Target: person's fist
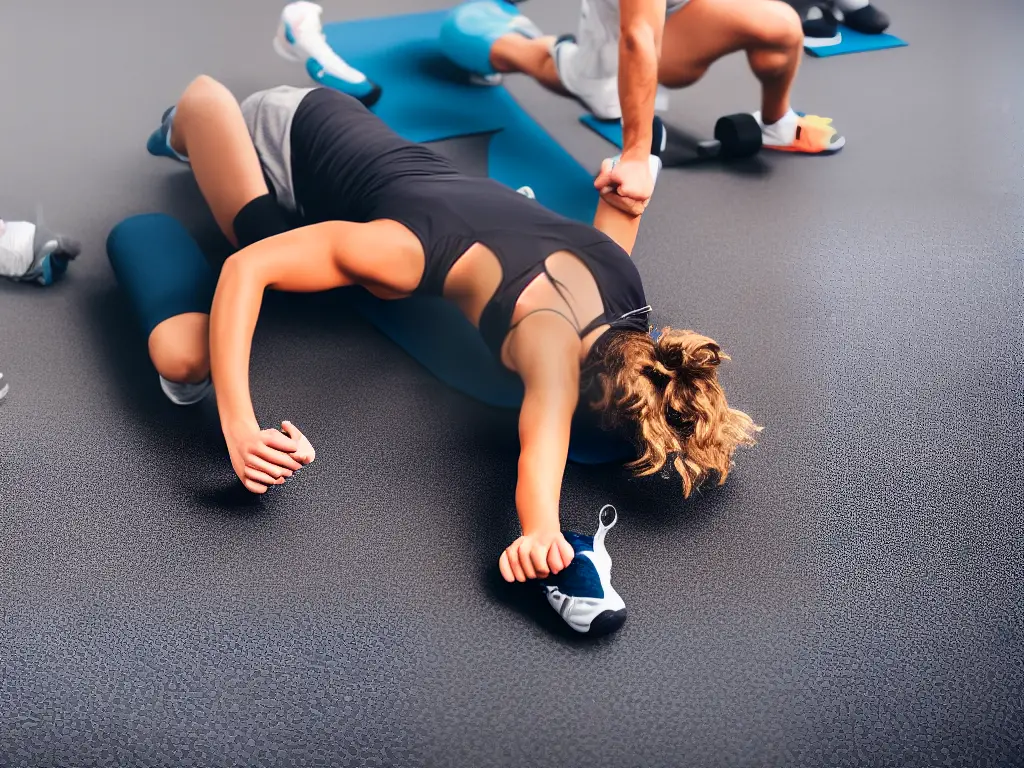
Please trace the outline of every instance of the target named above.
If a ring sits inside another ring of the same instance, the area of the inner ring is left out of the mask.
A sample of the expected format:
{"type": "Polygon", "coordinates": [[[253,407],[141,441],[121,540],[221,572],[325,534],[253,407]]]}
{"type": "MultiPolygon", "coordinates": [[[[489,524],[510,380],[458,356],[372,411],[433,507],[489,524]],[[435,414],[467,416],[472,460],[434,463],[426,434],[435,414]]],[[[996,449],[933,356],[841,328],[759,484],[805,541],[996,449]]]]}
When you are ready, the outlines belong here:
{"type": "Polygon", "coordinates": [[[638,216],[644,212],[653,193],[655,182],[651,169],[651,162],[646,158],[641,159],[620,159],[616,162],[606,158],[594,183],[602,198],[611,205],[631,215],[638,216]]]}
{"type": "Polygon", "coordinates": [[[516,581],[523,582],[529,579],[543,578],[559,573],[571,563],[574,557],[574,550],[559,530],[548,532],[540,532],[522,536],[510,545],[502,554],[499,561],[499,569],[504,579],[509,582],[516,581]]]}

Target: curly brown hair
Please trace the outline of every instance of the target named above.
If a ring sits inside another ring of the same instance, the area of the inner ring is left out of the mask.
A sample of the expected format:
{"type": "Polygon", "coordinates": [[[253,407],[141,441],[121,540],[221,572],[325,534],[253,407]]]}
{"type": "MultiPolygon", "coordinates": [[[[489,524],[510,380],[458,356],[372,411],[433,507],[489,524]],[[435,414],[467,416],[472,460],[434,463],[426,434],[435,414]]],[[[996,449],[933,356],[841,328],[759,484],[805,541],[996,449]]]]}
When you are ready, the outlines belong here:
{"type": "Polygon", "coordinates": [[[639,476],[655,474],[670,460],[681,478],[684,497],[714,475],[719,486],[724,483],[730,471],[734,452],[741,445],[754,445],[754,434],[762,430],[746,413],[730,408],[717,376],[717,368],[722,360],[730,359],[714,340],[692,331],[664,328],[657,340],[639,331],[610,331],[601,356],[601,369],[598,375],[597,398],[590,405],[603,413],[610,426],[634,431],[640,457],[628,465],[639,476]]]}

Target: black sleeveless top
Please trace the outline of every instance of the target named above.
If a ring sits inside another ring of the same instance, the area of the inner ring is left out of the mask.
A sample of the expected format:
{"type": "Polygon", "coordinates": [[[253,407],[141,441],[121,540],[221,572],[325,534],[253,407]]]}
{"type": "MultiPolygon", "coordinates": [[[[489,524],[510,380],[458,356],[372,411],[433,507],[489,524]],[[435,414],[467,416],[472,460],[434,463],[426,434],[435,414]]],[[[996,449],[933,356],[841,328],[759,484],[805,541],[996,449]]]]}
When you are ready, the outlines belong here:
{"type": "Polygon", "coordinates": [[[405,225],[420,239],[427,260],[418,293],[441,296],[448,270],[474,243],[482,243],[498,257],[503,273],[501,283],[481,315],[480,332],[498,359],[520,294],[531,281],[546,270],[545,260],[556,251],[568,251],[580,258],[592,274],[602,298],[604,313],[584,328],[577,328],[581,337],[603,324],[646,332],[649,309],[638,271],[628,254],[610,238],[589,225],[562,216],[492,179],[466,176],[432,148],[402,139],[353,97],[323,87],[309,92],[296,110],[291,129],[292,174],[297,203],[306,222],[337,220],[364,222],[387,218],[405,225]]]}

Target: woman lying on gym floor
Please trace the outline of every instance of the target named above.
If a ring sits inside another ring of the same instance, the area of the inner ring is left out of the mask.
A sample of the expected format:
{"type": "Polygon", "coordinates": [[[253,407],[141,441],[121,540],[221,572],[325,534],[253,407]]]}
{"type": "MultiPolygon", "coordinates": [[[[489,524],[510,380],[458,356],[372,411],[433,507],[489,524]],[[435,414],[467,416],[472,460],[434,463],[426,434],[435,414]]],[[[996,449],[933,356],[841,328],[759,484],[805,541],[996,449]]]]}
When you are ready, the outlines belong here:
{"type": "Polygon", "coordinates": [[[312,293],[355,284],[386,300],[421,294],[442,296],[455,303],[477,328],[501,363],[523,379],[525,393],[520,416],[521,449],[516,500],[523,535],[501,555],[501,571],[508,581],[542,578],[569,565],[574,553],[559,529],[559,500],[573,414],[579,402],[635,438],[639,456],[631,466],[641,475],[656,473],[670,461],[681,478],[684,495],[709,477],[725,482],[736,447],[752,443],[757,428],[746,414],[729,407],[715,371],[724,356],[715,341],[690,331],[665,329],[654,339],[646,322],[649,311],[641,279],[630,257],[640,221],[600,201],[594,226],[567,219],[495,181],[464,175],[431,148],[402,139],[355,99],[330,89],[281,87],[256,93],[239,104],[224,86],[205,76],[192,82],[150,140],[149,150],[188,162],[222,232],[239,248],[223,265],[208,318],[201,313],[184,314],[161,323],[150,338],[150,353],[169,393],[185,403],[203,390],[209,366],[232,466],[245,487],[256,494],[282,482],[314,455],[300,432],[287,424],[288,435],[259,428],[248,383],[251,343],[265,289],[312,293]]]}

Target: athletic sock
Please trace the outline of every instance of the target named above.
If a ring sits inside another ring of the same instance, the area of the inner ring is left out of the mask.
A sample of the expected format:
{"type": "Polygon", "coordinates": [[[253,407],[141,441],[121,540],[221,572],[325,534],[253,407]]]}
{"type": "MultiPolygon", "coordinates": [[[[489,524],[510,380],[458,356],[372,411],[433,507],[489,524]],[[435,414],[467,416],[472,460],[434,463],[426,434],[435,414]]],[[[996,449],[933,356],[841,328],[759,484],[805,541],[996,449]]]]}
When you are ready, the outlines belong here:
{"type": "Polygon", "coordinates": [[[163,376],[159,376],[160,387],[171,402],[180,406],[188,406],[199,402],[207,396],[212,388],[212,382],[209,377],[198,383],[189,383],[173,382],[164,378],[163,376]]]}
{"type": "Polygon", "coordinates": [[[28,271],[32,264],[34,256],[34,243],[36,231],[36,225],[30,222],[6,222],[0,221],[0,276],[15,278],[21,277],[28,271]]]}
{"type": "Polygon", "coordinates": [[[294,228],[289,221],[286,212],[271,194],[266,194],[252,200],[239,211],[233,222],[233,229],[240,249],[267,238],[283,233],[294,228]]]}
{"type": "Polygon", "coordinates": [[[162,116],[160,125],[150,136],[147,142],[147,149],[152,155],[169,157],[189,164],[189,158],[173,149],[171,144],[173,123],[176,112],[176,105],[166,109],[162,116]]]}
{"type": "Polygon", "coordinates": [[[763,121],[760,110],[753,115],[762,128],[763,144],[770,146],[788,146],[795,141],[798,124],[798,115],[791,107],[784,116],[774,123],[766,125],[763,121]]]}

